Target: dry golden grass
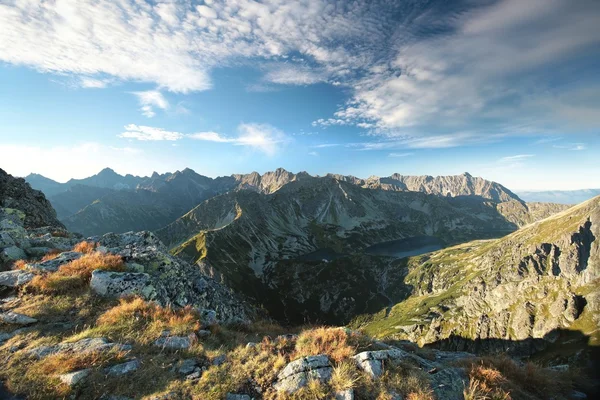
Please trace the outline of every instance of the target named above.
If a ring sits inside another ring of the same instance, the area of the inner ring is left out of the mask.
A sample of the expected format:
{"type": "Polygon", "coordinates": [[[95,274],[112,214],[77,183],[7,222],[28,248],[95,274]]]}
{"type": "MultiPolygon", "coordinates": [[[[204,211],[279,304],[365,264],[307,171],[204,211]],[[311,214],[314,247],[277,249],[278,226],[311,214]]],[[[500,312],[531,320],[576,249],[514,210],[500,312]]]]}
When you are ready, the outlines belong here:
{"type": "Polygon", "coordinates": [[[51,260],[56,258],[60,255],[61,251],[60,249],[52,249],[44,255],[41,260],[42,262],[51,260]]]}
{"type": "Polygon", "coordinates": [[[349,361],[343,361],[334,367],[330,384],[333,389],[337,392],[353,388],[357,385],[360,379],[359,376],[359,371],[357,370],[356,363],[349,361]]]}
{"type": "Polygon", "coordinates": [[[24,270],[27,264],[27,261],[22,259],[15,261],[12,266],[12,269],[15,270],[24,270]]]}
{"type": "Polygon", "coordinates": [[[124,271],[125,267],[122,259],[119,255],[105,254],[99,252],[85,253],[81,258],[72,261],[59,267],[57,272],[37,276],[26,286],[26,290],[36,293],[53,294],[64,294],[76,292],[84,287],[89,283],[93,270],[124,271]]]}
{"type": "Polygon", "coordinates": [[[335,328],[321,327],[302,332],[297,339],[294,358],[298,358],[313,355],[326,354],[335,362],[339,362],[355,354],[359,344],[358,334],[350,333],[345,329],[341,328],[335,328]]]}
{"type": "Polygon", "coordinates": [[[86,254],[94,252],[96,248],[98,245],[98,243],[85,241],[83,241],[78,243],[73,247],[73,251],[80,252],[86,254]]]}

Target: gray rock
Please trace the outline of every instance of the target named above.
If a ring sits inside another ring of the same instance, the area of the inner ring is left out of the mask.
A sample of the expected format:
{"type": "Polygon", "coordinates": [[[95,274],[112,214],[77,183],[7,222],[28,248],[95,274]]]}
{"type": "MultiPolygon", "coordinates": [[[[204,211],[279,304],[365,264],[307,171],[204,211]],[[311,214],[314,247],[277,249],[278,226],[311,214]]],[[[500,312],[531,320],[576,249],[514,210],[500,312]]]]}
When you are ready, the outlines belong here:
{"type": "Polygon", "coordinates": [[[383,363],[387,360],[398,361],[409,356],[405,351],[393,348],[395,349],[372,351],[366,351],[358,354],[352,357],[360,368],[372,377],[378,377],[382,375],[383,371],[383,363]]]}
{"type": "Polygon", "coordinates": [[[108,375],[115,376],[119,376],[127,374],[135,371],[140,367],[140,362],[136,359],[131,361],[130,361],[110,367],[105,370],[108,375]]]}
{"type": "Polygon", "coordinates": [[[177,367],[176,367],[179,374],[184,375],[188,375],[192,373],[197,369],[199,364],[198,363],[196,359],[186,359],[178,362],[177,367]]]}
{"type": "Polygon", "coordinates": [[[196,380],[200,378],[202,373],[200,370],[198,370],[186,376],[186,380],[196,380]]]}
{"type": "Polygon", "coordinates": [[[588,398],[588,397],[585,393],[578,391],[574,390],[569,394],[569,398],[573,400],[583,400],[588,398]]]}
{"type": "Polygon", "coordinates": [[[60,266],[69,262],[80,258],[83,254],[79,252],[69,251],[62,253],[55,258],[51,260],[45,261],[40,263],[28,264],[28,268],[36,270],[44,271],[53,272],[57,271],[60,266]]]}
{"type": "Polygon", "coordinates": [[[437,372],[429,375],[431,382],[431,386],[437,399],[461,399],[463,395],[463,389],[469,385],[469,379],[464,369],[451,367],[437,371],[437,372]]]}
{"type": "Polygon", "coordinates": [[[348,389],[335,393],[335,400],[354,400],[354,390],[352,389],[348,389]]]}
{"type": "Polygon", "coordinates": [[[200,318],[202,325],[207,327],[210,326],[218,324],[217,316],[216,311],[212,310],[202,310],[200,313],[200,318]]]}
{"type": "Polygon", "coordinates": [[[211,335],[211,331],[207,330],[198,330],[196,333],[198,337],[206,337],[211,335]]]}
{"type": "Polygon", "coordinates": [[[69,373],[60,375],[59,378],[61,381],[69,386],[74,386],[76,385],[84,379],[91,373],[91,369],[85,369],[77,371],[76,371],[69,373]]]}
{"type": "Polygon", "coordinates": [[[16,261],[21,259],[25,259],[27,256],[23,249],[19,247],[12,245],[14,246],[7,247],[1,250],[0,255],[5,261],[16,261]]]}
{"type": "Polygon", "coordinates": [[[249,395],[245,394],[239,394],[227,393],[226,398],[226,400],[251,400],[251,398],[249,395]]]}
{"type": "Polygon", "coordinates": [[[32,273],[20,270],[15,270],[11,271],[0,272],[0,286],[13,287],[19,287],[29,282],[33,279],[34,275],[32,273]]]}
{"type": "Polygon", "coordinates": [[[92,277],[90,282],[90,286],[93,291],[100,295],[108,297],[119,297],[132,294],[137,294],[142,296],[147,299],[153,298],[155,293],[155,288],[151,285],[150,276],[144,273],[120,272],[114,272],[97,270],[92,272],[92,277]]]}
{"type": "Polygon", "coordinates": [[[277,381],[273,386],[277,391],[285,391],[289,393],[294,393],[301,388],[307,385],[310,379],[316,379],[323,382],[330,381],[333,371],[327,355],[323,355],[311,356],[305,357],[291,362],[278,374],[277,381]]]}
{"type": "Polygon", "coordinates": [[[37,322],[37,319],[21,314],[10,311],[6,311],[8,312],[0,313],[0,321],[7,324],[20,325],[29,325],[37,322]]]}
{"type": "Polygon", "coordinates": [[[175,349],[185,349],[189,348],[193,344],[193,340],[188,336],[171,336],[167,337],[161,337],[157,339],[154,343],[154,345],[164,348],[175,349]]]}
{"type": "Polygon", "coordinates": [[[68,343],[62,343],[51,346],[40,346],[29,351],[29,355],[39,358],[42,358],[48,355],[57,353],[68,352],[83,354],[90,352],[100,351],[98,352],[107,351],[113,349],[121,351],[130,351],[132,346],[108,342],[108,340],[104,338],[87,338],[76,342],[68,343]]]}
{"type": "Polygon", "coordinates": [[[213,366],[217,366],[221,365],[226,362],[227,358],[225,354],[223,354],[216,357],[212,360],[212,364],[213,366]]]}
{"type": "Polygon", "coordinates": [[[15,245],[15,243],[13,239],[9,233],[7,232],[0,231],[0,248],[10,247],[11,246],[15,245]]]}
{"type": "Polygon", "coordinates": [[[52,250],[50,247],[30,247],[25,250],[25,251],[28,257],[30,257],[37,258],[42,257],[52,250]]]}

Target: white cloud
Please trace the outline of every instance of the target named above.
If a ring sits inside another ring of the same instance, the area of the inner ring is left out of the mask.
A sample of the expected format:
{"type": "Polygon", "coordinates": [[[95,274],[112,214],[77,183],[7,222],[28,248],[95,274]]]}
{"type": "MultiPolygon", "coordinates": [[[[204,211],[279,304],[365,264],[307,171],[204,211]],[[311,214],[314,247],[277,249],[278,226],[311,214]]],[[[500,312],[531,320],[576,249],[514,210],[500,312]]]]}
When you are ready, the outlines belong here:
{"type": "Polygon", "coordinates": [[[117,136],[121,138],[134,139],[142,141],[175,141],[183,138],[184,134],[177,132],[167,131],[163,129],[154,127],[145,126],[141,126],[133,124],[129,124],[124,127],[126,130],[117,136]]]}
{"type": "Polygon", "coordinates": [[[414,154],[415,153],[409,152],[405,153],[392,153],[388,154],[388,157],[400,158],[410,156],[414,154]]]}
{"type": "Polygon", "coordinates": [[[586,150],[587,146],[583,143],[567,143],[569,144],[559,145],[553,145],[554,148],[571,150],[572,151],[579,151],[586,150]]]}
{"type": "Polygon", "coordinates": [[[169,108],[169,103],[159,90],[150,90],[148,91],[142,91],[130,92],[137,97],[141,107],[142,114],[149,118],[155,117],[154,107],[159,108],[165,110],[169,108]]]}
{"type": "Polygon", "coordinates": [[[499,161],[500,162],[511,162],[518,161],[530,158],[536,156],[533,154],[522,154],[518,155],[502,157],[499,161]]]}
{"type": "Polygon", "coordinates": [[[111,82],[111,80],[109,79],[98,79],[86,77],[81,77],[79,83],[79,85],[83,88],[104,88],[108,86],[111,82]]]}
{"type": "Polygon", "coordinates": [[[326,75],[319,71],[316,71],[307,66],[300,66],[288,64],[284,64],[275,67],[269,70],[263,79],[276,84],[289,85],[308,85],[326,81],[326,75]]]}
{"type": "Polygon", "coordinates": [[[316,148],[323,148],[336,147],[341,146],[341,144],[333,143],[322,143],[324,144],[319,144],[311,146],[311,147],[316,148]]]}
{"type": "Polygon", "coordinates": [[[213,132],[201,132],[197,133],[194,133],[187,136],[193,139],[200,140],[209,141],[221,143],[229,143],[235,141],[235,139],[233,139],[221,136],[219,133],[213,132]]]}

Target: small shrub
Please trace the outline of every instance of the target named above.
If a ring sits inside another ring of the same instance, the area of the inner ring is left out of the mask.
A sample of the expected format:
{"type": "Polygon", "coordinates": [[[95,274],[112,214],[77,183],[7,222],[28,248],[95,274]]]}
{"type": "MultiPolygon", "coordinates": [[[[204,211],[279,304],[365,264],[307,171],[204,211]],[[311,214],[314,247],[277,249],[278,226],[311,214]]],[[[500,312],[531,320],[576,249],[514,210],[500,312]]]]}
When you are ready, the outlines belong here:
{"type": "Polygon", "coordinates": [[[87,254],[94,252],[98,244],[94,242],[83,241],[78,243],[73,247],[73,251],[80,252],[86,254],[87,254]]]}
{"type": "Polygon", "coordinates": [[[15,261],[12,266],[12,269],[15,270],[22,270],[26,268],[27,262],[26,260],[21,259],[16,261],[15,261]]]}
{"type": "Polygon", "coordinates": [[[37,293],[52,294],[66,294],[80,289],[84,287],[89,283],[93,270],[124,271],[125,267],[122,259],[120,256],[109,254],[104,254],[97,252],[84,254],[81,258],[72,261],[59,267],[58,271],[44,275],[38,275],[27,285],[26,290],[37,293]]]}
{"type": "Polygon", "coordinates": [[[334,362],[339,362],[355,354],[359,344],[359,339],[357,334],[349,333],[344,329],[340,328],[333,328],[322,327],[304,331],[298,336],[295,349],[296,351],[295,358],[305,357],[310,355],[327,354],[334,362]]]}

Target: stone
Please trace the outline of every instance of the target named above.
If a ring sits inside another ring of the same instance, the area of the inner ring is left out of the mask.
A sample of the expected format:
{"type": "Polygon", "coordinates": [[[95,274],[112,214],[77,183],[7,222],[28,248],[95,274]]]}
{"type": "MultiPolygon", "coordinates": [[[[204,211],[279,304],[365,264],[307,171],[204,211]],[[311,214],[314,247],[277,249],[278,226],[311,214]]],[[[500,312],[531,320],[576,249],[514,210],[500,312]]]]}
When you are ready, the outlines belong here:
{"type": "Polygon", "coordinates": [[[254,342],[248,342],[245,347],[248,348],[254,348],[258,346],[258,344],[254,342]]]}
{"type": "Polygon", "coordinates": [[[137,294],[148,299],[152,298],[155,290],[150,281],[150,276],[144,273],[122,272],[114,272],[97,270],[92,273],[90,282],[90,286],[93,291],[102,296],[111,297],[119,297],[132,294],[137,294]]]}
{"type": "Polygon", "coordinates": [[[108,375],[115,376],[119,376],[127,374],[135,371],[140,367],[140,363],[136,358],[134,360],[112,366],[105,370],[108,375]]]}
{"type": "Polygon", "coordinates": [[[76,371],[69,373],[63,374],[59,376],[59,379],[64,383],[71,387],[76,385],[84,379],[91,373],[91,369],[84,369],[82,370],[76,371]]]}
{"type": "Polygon", "coordinates": [[[52,250],[50,247],[30,247],[24,250],[29,258],[40,258],[42,257],[52,250]]]}
{"type": "Polygon", "coordinates": [[[212,364],[213,366],[217,366],[221,365],[227,361],[227,358],[225,354],[223,354],[216,357],[212,360],[212,364]]]}
{"type": "Polygon", "coordinates": [[[16,261],[21,259],[25,259],[27,256],[23,249],[19,247],[12,245],[14,246],[7,247],[1,250],[0,255],[0,257],[6,261],[16,261]]]}
{"type": "Polygon", "coordinates": [[[10,271],[0,272],[0,286],[13,287],[19,287],[24,285],[29,282],[34,278],[34,274],[26,271],[17,270],[10,271]]]}
{"type": "Polygon", "coordinates": [[[0,248],[10,247],[11,246],[15,245],[15,243],[13,239],[9,233],[7,232],[0,231],[0,248]]]}
{"type": "Polygon", "coordinates": [[[207,327],[218,324],[217,316],[216,311],[212,310],[202,310],[200,313],[200,318],[202,325],[207,327]]]}
{"type": "Polygon", "coordinates": [[[193,344],[193,340],[188,336],[171,336],[167,337],[161,337],[157,339],[154,343],[154,345],[164,348],[175,349],[185,349],[189,348],[193,344]]]}
{"type": "Polygon", "coordinates": [[[202,373],[200,370],[198,370],[186,376],[186,380],[196,380],[200,378],[202,373]]]}
{"type": "Polygon", "coordinates": [[[226,398],[226,400],[251,400],[251,398],[249,395],[245,394],[239,394],[227,393],[226,398]]]}
{"type": "Polygon", "coordinates": [[[177,367],[176,367],[179,374],[184,375],[188,375],[192,373],[197,369],[199,364],[198,363],[196,359],[186,359],[178,362],[177,367]]]}
{"type": "Polygon", "coordinates": [[[7,324],[20,325],[28,325],[36,323],[37,319],[21,314],[10,311],[6,311],[8,312],[0,313],[0,322],[3,322],[7,324]]]}
{"type": "Polygon", "coordinates": [[[348,389],[338,392],[335,393],[335,400],[354,400],[354,390],[350,388],[351,389],[348,389]]]}
{"type": "Polygon", "coordinates": [[[211,331],[207,330],[198,330],[196,333],[198,337],[206,337],[211,335],[211,331]]]}
{"type": "Polygon", "coordinates": [[[449,367],[451,368],[446,368],[429,375],[432,388],[437,399],[457,399],[462,398],[464,388],[468,387],[469,379],[463,368],[449,367]]]}
{"type": "Polygon", "coordinates": [[[294,393],[308,384],[309,380],[314,379],[324,382],[331,380],[333,370],[328,359],[327,355],[308,356],[291,362],[278,374],[277,381],[273,386],[277,391],[285,391],[289,393],[294,393]]]}
{"type": "Polygon", "coordinates": [[[410,356],[405,351],[398,349],[387,349],[389,350],[370,351],[366,351],[358,354],[353,357],[360,369],[361,369],[372,377],[380,377],[383,373],[383,363],[387,360],[397,361],[410,356]]]}
{"type": "Polygon", "coordinates": [[[71,343],[62,343],[51,346],[43,346],[37,347],[29,351],[29,355],[34,356],[38,358],[42,358],[48,355],[57,353],[68,352],[83,354],[91,352],[97,352],[108,351],[112,349],[120,351],[127,351],[131,350],[131,346],[117,343],[112,343],[104,338],[87,338],[71,343]]]}
{"type": "Polygon", "coordinates": [[[28,264],[28,268],[42,271],[53,272],[57,271],[60,266],[69,262],[80,258],[83,254],[79,252],[68,251],[60,254],[54,259],[32,264],[28,264]]]}
{"type": "Polygon", "coordinates": [[[588,397],[585,393],[578,391],[574,390],[570,392],[569,397],[570,399],[575,400],[583,400],[588,398],[588,397]]]}

